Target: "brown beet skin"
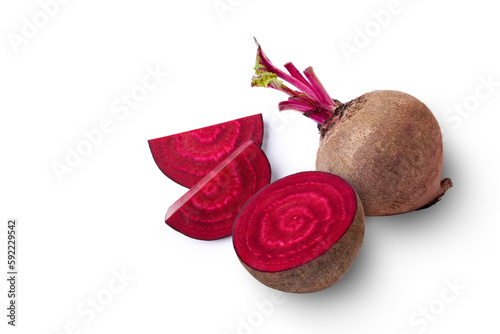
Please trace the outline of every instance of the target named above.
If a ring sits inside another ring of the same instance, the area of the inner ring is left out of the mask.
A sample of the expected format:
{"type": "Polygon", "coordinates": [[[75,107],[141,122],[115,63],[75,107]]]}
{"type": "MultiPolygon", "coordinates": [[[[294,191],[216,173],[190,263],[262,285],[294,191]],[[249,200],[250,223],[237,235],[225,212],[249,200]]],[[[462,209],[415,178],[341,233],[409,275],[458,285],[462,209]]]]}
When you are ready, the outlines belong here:
{"type": "Polygon", "coordinates": [[[350,102],[340,105],[341,110],[340,121],[327,129],[323,129],[316,161],[316,169],[336,174],[342,177],[352,185],[361,199],[366,216],[381,216],[405,213],[432,205],[452,186],[450,178],[441,180],[443,159],[442,135],[437,121],[427,106],[412,96],[402,92],[387,90],[380,90],[365,94],[350,102]]]}

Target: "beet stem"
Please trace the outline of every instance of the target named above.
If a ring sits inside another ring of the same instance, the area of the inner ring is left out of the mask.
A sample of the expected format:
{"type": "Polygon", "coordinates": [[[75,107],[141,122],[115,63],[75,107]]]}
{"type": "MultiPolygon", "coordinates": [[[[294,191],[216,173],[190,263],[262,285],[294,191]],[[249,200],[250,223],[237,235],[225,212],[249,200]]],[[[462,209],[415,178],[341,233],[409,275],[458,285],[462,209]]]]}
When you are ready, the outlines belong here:
{"type": "Polygon", "coordinates": [[[311,110],[311,106],[309,104],[302,102],[293,100],[289,100],[287,101],[283,101],[279,103],[279,109],[280,111],[285,110],[294,110],[303,113],[309,112],[311,110]]]}
{"type": "Polygon", "coordinates": [[[313,90],[307,85],[303,83],[299,80],[279,69],[271,63],[256,40],[254,41],[258,44],[257,58],[256,63],[254,68],[256,71],[256,77],[255,75],[252,82],[252,86],[262,86],[261,82],[257,81],[262,78],[262,73],[264,76],[264,83],[266,87],[269,83],[269,81],[274,81],[276,84],[276,86],[281,86],[282,82],[276,79],[278,77],[283,79],[287,82],[291,84],[302,91],[308,96],[313,99],[317,99],[318,98],[313,90]]]}
{"type": "Polygon", "coordinates": [[[326,104],[330,104],[334,106],[334,107],[338,107],[337,106],[333,101],[316,75],[312,67],[309,67],[305,69],[304,74],[315,89],[318,94],[321,98],[321,101],[326,104]]]}
{"type": "Polygon", "coordinates": [[[279,102],[279,110],[295,110],[310,118],[320,125],[327,123],[330,124],[338,121],[338,119],[333,117],[336,109],[339,105],[331,98],[318,78],[311,67],[306,68],[304,72],[305,78],[291,62],[286,63],[284,66],[290,74],[288,74],[274,66],[264,53],[260,45],[254,37],[254,39],[258,47],[257,54],[256,63],[254,67],[255,74],[252,78],[252,86],[265,87],[270,87],[283,92],[290,96],[288,101],[279,102]],[[287,87],[278,77],[297,88],[297,90],[287,87]]]}
{"type": "Polygon", "coordinates": [[[289,62],[284,65],[284,66],[292,76],[299,80],[306,85],[309,85],[309,83],[295,66],[290,62],[289,62]]]}

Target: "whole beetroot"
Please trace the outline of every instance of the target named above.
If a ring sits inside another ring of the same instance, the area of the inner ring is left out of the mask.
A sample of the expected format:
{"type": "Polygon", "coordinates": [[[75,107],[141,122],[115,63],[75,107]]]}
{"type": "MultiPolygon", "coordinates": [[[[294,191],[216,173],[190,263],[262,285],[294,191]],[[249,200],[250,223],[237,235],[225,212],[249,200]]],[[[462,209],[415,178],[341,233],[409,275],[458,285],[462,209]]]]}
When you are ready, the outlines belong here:
{"type": "Polygon", "coordinates": [[[320,142],[316,162],[316,170],[337,174],[346,180],[353,186],[360,198],[367,216],[381,216],[398,214],[428,207],[437,202],[452,185],[450,178],[441,179],[443,160],[442,135],[437,121],[427,106],[414,97],[405,93],[389,90],[372,91],[346,103],[331,99],[311,67],[306,68],[303,76],[292,63],[285,64],[288,74],[273,65],[256,42],[258,47],[257,58],[252,86],[270,87],[284,92],[291,97],[279,104],[279,110],[296,110],[318,123],[320,134],[320,142]],[[278,77],[298,88],[290,89],[278,77]]]}

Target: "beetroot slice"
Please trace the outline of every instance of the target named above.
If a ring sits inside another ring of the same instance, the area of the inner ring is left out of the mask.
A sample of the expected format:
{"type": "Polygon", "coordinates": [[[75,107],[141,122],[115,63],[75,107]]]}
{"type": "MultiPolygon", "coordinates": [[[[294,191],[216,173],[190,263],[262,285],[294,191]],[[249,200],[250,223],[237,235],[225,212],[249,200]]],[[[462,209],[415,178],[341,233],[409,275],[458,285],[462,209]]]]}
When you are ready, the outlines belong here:
{"type": "Polygon", "coordinates": [[[364,215],[362,205],[350,184],[340,177],[326,172],[311,171],[294,174],[281,179],[267,186],[250,199],[240,212],[235,223],[233,233],[233,244],[240,261],[251,274],[266,285],[286,292],[310,292],[320,290],[332,285],[345,274],[354,261],[360,249],[364,234],[364,215]]]}
{"type": "Polygon", "coordinates": [[[261,113],[242,118],[169,136],[148,140],[149,146],[156,164],[166,176],[181,185],[189,188],[193,186],[210,171],[226,158],[237,148],[248,140],[252,140],[260,147],[263,137],[263,123],[261,113]]]}
{"type": "Polygon", "coordinates": [[[167,224],[176,230],[192,238],[206,240],[213,240],[231,235],[234,222],[237,214],[250,197],[265,186],[269,184],[271,176],[271,171],[269,161],[260,147],[252,141],[247,141],[220,163],[216,168],[211,171],[168,209],[165,220],[167,224]]]}

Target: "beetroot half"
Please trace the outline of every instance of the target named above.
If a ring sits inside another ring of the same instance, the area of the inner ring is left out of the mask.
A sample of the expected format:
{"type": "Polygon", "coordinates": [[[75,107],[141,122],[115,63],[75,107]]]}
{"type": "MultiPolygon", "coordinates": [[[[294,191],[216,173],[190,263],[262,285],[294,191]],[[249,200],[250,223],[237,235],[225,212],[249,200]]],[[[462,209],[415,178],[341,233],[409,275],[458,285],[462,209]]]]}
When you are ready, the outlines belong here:
{"type": "Polygon", "coordinates": [[[206,240],[212,240],[221,238],[231,235],[235,218],[242,207],[250,197],[265,186],[269,184],[271,176],[270,164],[262,149],[252,141],[247,141],[232,153],[197,183],[168,209],[165,219],[166,223],[174,229],[192,238],[206,240]]]}
{"type": "Polygon", "coordinates": [[[255,67],[256,73],[252,81],[252,86],[270,87],[284,92],[291,97],[279,104],[279,110],[296,110],[318,123],[320,134],[320,142],[316,162],[316,169],[339,175],[348,181],[356,190],[361,199],[366,215],[373,216],[394,215],[428,207],[437,202],[452,185],[450,178],[442,179],[443,152],[441,131],[438,122],[427,106],[414,97],[401,92],[389,90],[372,91],[346,103],[342,103],[330,97],[313,71],[312,67],[305,68],[304,77],[291,62],[284,65],[289,74],[280,70],[271,63],[258,44],[257,61],[255,67]],[[279,78],[295,86],[297,90],[289,88],[279,78]]]}
{"type": "Polygon", "coordinates": [[[234,225],[233,244],[237,255],[241,263],[257,280],[270,287],[287,292],[313,292],[329,287],[338,281],[349,269],[357,256],[363,240],[365,227],[363,207],[353,188],[341,177],[326,172],[310,171],[290,175],[274,182],[260,191],[248,201],[239,214],[234,225]]]}
{"type": "Polygon", "coordinates": [[[252,140],[260,147],[263,137],[263,123],[261,114],[258,114],[218,124],[164,137],[148,140],[149,146],[156,164],[166,176],[181,185],[189,188],[193,186],[210,171],[226,158],[237,148],[248,140],[252,140]]]}

